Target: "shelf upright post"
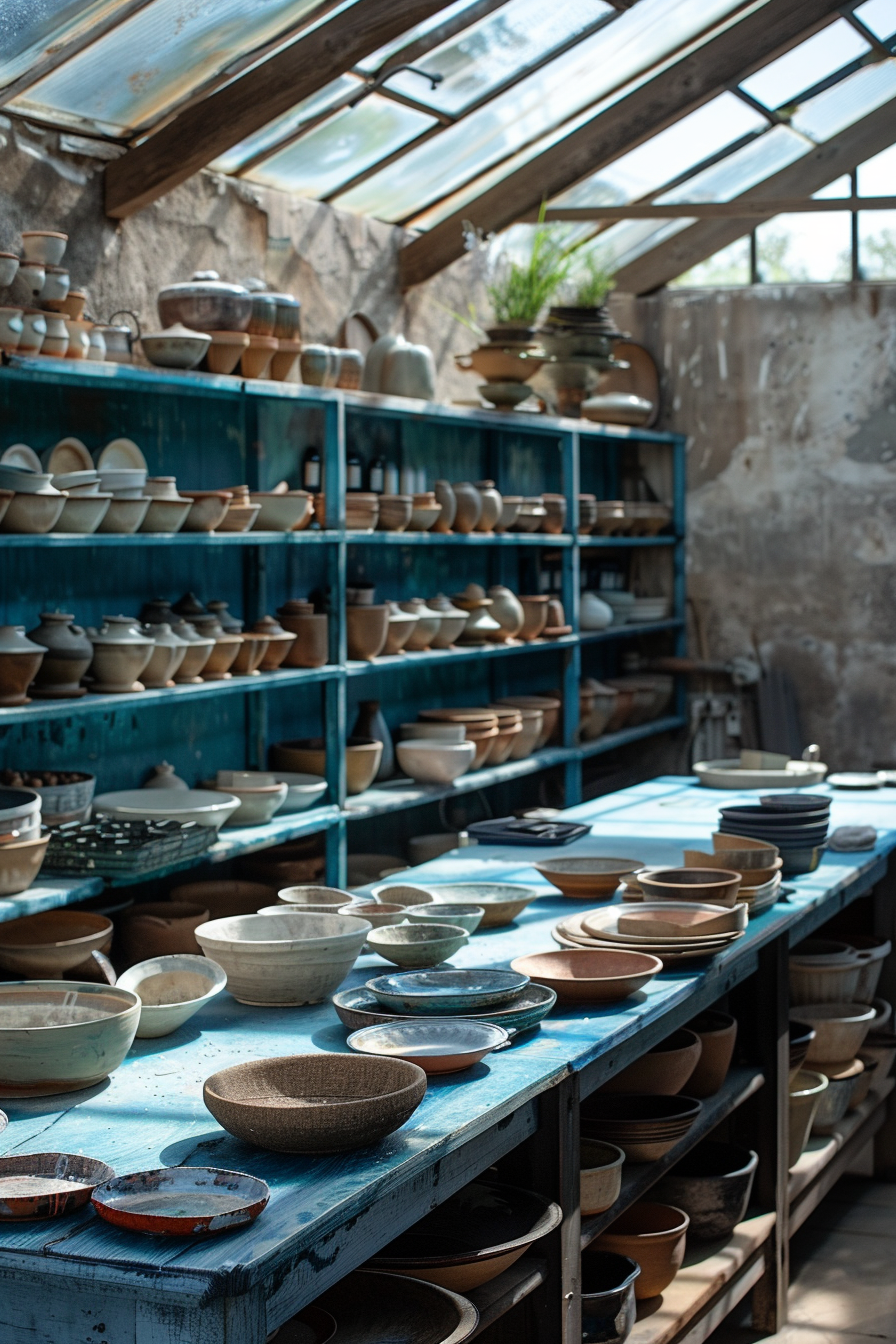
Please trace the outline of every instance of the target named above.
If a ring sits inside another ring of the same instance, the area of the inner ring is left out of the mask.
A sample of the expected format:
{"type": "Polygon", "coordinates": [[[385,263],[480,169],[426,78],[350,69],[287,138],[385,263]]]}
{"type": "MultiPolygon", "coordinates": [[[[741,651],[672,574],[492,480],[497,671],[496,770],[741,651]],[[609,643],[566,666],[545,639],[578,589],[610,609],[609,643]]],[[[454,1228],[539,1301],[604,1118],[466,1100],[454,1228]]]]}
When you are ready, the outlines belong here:
{"type": "MultiPolygon", "coordinates": [[[[337,394],[323,404],[324,420],[323,484],[326,500],[326,530],[338,534],[326,543],[329,628],[329,661],[340,669],[339,675],[327,681],[324,689],[326,772],[331,800],[343,809],[346,798],[346,682],[345,599],[347,550],[345,539],[345,408],[343,398],[337,394]]],[[[345,873],[345,822],[341,821],[327,831],[326,846],[328,882],[340,887],[345,873]]]]}
{"type": "MultiPolygon", "coordinates": [[[[561,596],[567,623],[571,624],[576,635],[580,633],[579,613],[580,553],[578,542],[580,462],[581,437],[577,432],[563,433],[559,443],[561,458],[561,491],[566,499],[566,528],[573,538],[573,545],[561,549],[561,596]]],[[[563,652],[563,712],[562,739],[564,747],[575,747],[578,743],[579,715],[579,685],[581,677],[581,647],[577,644],[563,652]]],[[[582,761],[578,756],[567,761],[564,767],[564,794],[566,807],[582,801],[582,761]]]]}
{"type": "MultiPolygon", "coordinates": [[[[243,616],[246,622],[259,619],[265,614],[267,603],[266,549],[258,545],[247,545],[242,548],[243,616]]],[[[268,734],[268,694],[263,690],[245,698],[244,711],[246,730],[246,762],[249,769],[265,769],[268,734]]],[[[240,399],[242,418],[245,476],[251,487],[260,488],[260,463],[263,457],[259,419],[259,399],[242,395],[240,399]]]]}
{"type": "MultiPolygon", "coordinates": [[[[685,537],[686,517],[687,455],[689,439],[683,435],[676,435],[672,444],[673,462],[673,530],[675,538],[673,557],[673,615],[682,622],[675,634],[675,652],[678,657],[687,656],[686,601],[686,542],[685,537]]],[[[683,718],[687,711],[685,679],[678,677],[675,697],[676,713],[683,718]]]]}

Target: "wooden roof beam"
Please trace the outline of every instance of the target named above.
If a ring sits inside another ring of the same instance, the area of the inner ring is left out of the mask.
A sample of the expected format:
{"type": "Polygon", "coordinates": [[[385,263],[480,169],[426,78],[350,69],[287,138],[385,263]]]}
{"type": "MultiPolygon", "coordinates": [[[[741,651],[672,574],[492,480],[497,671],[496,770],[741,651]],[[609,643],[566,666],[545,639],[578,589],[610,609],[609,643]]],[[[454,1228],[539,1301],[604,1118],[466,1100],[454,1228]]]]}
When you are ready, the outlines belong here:
{"type": "Polygon", "coordinates": [[[363,0],[324,22],[195,105],[189,106],[160,130],[107,166],[105,178],[105,208],[110,217],[126,218],[180,184],[223,153],[342,74],[382,46],[446,7],[447,0],[363,0]]]}
{"type": "Polygon", "coordinates": [[[469,220],[485,233],[498,232],[624,153],[724,91],[726,87],[837,19],[841,6],[834,0],[767,0],[682,57],[552,145],[403,248],[399,258],[403,288],[422,283],[464,254],[463,220],[469,220]]]}
{"type": "MultiPolygon", "coordinates": [[[[896,100],[891,100],[834,138],[729,203],[733,206],[755,199],[767,202],[780,201],[782,209],[766,213],[765,220],[786,210],[793,197],[808,196],[893,144],[896,134],[896,100]]],[[[754,218],[741,220],[719,219],[701,221],[643,255],[619,271],[616,276],[617,289],[642,295],[654,291],[748,233],[763,220],[754,218]]],[[[850,208],[850,202],[844,198],[844,208],[850,208]]]]}

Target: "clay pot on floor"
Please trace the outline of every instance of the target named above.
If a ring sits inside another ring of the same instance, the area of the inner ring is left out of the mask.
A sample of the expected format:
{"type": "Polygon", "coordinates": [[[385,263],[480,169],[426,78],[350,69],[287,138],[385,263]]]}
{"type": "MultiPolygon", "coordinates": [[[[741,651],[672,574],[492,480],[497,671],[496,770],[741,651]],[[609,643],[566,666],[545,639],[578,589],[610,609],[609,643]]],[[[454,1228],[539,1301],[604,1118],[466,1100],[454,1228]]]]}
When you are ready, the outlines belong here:
{"type": "Polygon", "coordinates": [[[209,919],[209,910],[200,905],[187,902],[161,901],[134,906],[120,916],[116,949],[116,960],[127,967],[154,957],[179,954],[202,954],[195,937],[195,929],[209,919]]]}
{"type": "Polygon", "coordinates": [[[23,626],[0,626],[0,706],[15,706],[29,703],[27,689],[41,667],[46,651],[41,645],[27,638],[23,626]]]}
{"type": "Polygon", "coordinates": [[[86,689],[80,685],[81,678],[85,675],[93,657],[93,647],[84,630],[73,624],[74,614],[56,611],[41,613],[39,626],[28,633],[28,638],[36,644],[45,647],[46,653],[35,676],[31,694],[37,698],[79,698],[86,694],[86,689]]]}

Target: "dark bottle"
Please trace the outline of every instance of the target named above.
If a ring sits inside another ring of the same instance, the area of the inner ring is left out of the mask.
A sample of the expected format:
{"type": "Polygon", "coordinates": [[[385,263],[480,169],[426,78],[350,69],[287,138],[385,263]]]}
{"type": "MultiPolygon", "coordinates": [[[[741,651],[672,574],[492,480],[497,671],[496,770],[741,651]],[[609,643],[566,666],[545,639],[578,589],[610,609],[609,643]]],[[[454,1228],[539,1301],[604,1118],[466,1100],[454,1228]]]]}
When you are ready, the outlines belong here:
{"type": "Polygon", "coordinates": [[[381,742],[383,746],[382,759],[375,778],[381,780],[391,777],[395,768],[395,756],[391,735],[380,708],[380,702],[373,700],[359,702],[358,713],[352,732],[351,737],[370,739],[381,742]]]}
{"type": "Polygon", "coordinates": [[[369,491],[379,494],[384,493],[385,487],[385,459],[381,456],[377,456],[370,465],[369,474],[369,491]]]}
{"type": "Polygon", "coordinates": [[[361,459],[356,450],[350,449],[347,454],[346,461],[346,489],[350,491],[361,491],[363,487],[363,465],[361,459]]]}
{"type": "Polygon", "coordinates": [[[302,477],[303,488],[315,494],[321,490],[321,456],[317,447],[310,445],[306,450],[303,458],[302,477]]]}

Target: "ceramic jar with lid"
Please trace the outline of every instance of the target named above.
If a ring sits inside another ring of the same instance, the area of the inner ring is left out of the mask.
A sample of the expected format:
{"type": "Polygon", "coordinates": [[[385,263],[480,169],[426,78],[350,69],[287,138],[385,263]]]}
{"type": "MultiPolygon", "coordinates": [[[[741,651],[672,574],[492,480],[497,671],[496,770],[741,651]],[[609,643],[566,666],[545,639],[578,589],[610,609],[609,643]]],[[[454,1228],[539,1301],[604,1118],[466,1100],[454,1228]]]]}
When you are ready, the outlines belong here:
{"type": "Polygon", "coordinates": [[[282,666],[314,668],[324,666],[328,658],[328,618],[326,614],[316,614],[311,603],[293,599],[286,602],[276,612],[277,619],[284,630],[295,636],[295,641],[284,658],[282,666]]]}
{"type": "Polygon", "coordinates": [[[141,676],[145,687],[149,689],[169,687],[175,684],[173,678],[183,662],[189,646],[187,642],[174,633],[168,623],[147,624],[142,627],[144,633],[154,641],[155,648],[149,661],[141,676]]]}
{"type": "Polygon", "coordinates": [[[422,651],[430,648],[440,630],[442,618],[440,613],[430,608],[423,599],[418,597],[407,601],[403,601],[398,604],[402,610],[417,617],[417,623],[405,647],[409,651],[422,651]]]}
{"type": "Polygon", "coordinates": [[[445,594],[438,594],[434,599],[430,599],[427,604],[431,610],[436,611],[441,615],[441,626],[437,635],[433,638],[431,647],[447,649],[453,647],[466,625],[468,612],[455,606],[445,594]]]}
{"type": "Polygon", "coordinates": [[[26,693],[30,684],[39,671],[46,652],[45,647],[27,638],[23,626],[0,625],[0,706],[24,705],[30,702],[26,693]]]}
{"type": "Polygon", "coordinates": [[[79,698],[86,694],[86,689],[79,684],[93,659],[93,645],[83,629],[73,624],[74,614],[56,611],[40,613],[40,625],[28,633],[28,638],[47,651],[35,678],[31,693],[38,698],[79,698]]]}
{"type": "Polygon", "coordinates": [[[216,270],[196,271],[191,280],[163,287],[158,294],[157,305],[162,327],[168,327],[179,322],[192,330],[202,332],[246,332],[251,319],[253,297],[244,286],[222,282],[216,270]]]}
{"type": "Polygon", "coordinates": [[[489,533],[494,530],[501,517],[503,509],[503,499],[492,480],[484,480],[476,483],[476,488],[479,494],[481,502],[481,513],[474,530],[478,532],[489,533]]]}
{"type": "Polygon", "coordinates": [[[150,776],[142,786],[146,789],[162,789],[183,791],[189,788],[188,784],[175,774],[175,767],[164,761],[153,767],[150,776]]]}
{"type": "Polygon", "coordinates": [[[464,534],[468,534],[474,530],[479,522],[482,514],[482,497],[478,489],[470,482],[461,481],[453,483],[452,487],[456,501],[456,510],[453,525],[454,531],[464,534]]]}
{"type": "Polygon", "coordinates": [[[216,616],[222,628],[226,633],[239,634],[243,631],[244,622],[233,616],[229,609],[229,604],[222,600],[212,600],[207,603],[207,612],[216,616]]]}
{"type": "Polygon", "coordinates": [[[174,613],[191,623],[196,617],[207,615],[207,609],[193,592],[189,591],[182,596],[172,607],[174,613]]]}
{"type": "Polygon", "coordinates": [[[175,619],[170,601],[161,597],[157,597],[144,603],[140,610],[139,617],[140,624],[158,624],[165,623],[172,624],[175,619]]]}
{"type": "Polygon", "coordinates": [[[243,639],[241,634],[225,632],[216,616],[210,612],[194,618],[191,622],[199,635],[214,640],[214,645],[204,668],[202,677],[203,681],[231,679],[231,669],[242,647],[243,639]]]}
{"type": "Polygon", "coordinates": [[[252,625],[250,633],[267,640],[267,647],[258,665],[258,670],[262,672],[274,671],[281,666],[296,641],[296,635],[284,629],[282,625],[269,614],[252,625]]]}
{"type": "Polygon", "coordinates": [[[168,622],[173,633],[187,645],[182,662],[174,675],[175,684],[200,684],[203,680],[202,674],[215,646],[214,638],[200,635],[192,624],[179,617],[168,622]]]}
{"type": "Polygon", "coordinates": [[[103,626],[98,630],[88,628],[87,632],[93,647],[93,658],[89,670],[91,681],[89,689],[94,693],[115,694],[145,690],[144,685],[138,679],[147,666],[154,651],[154,641],[143,633],[135,618],[120,615],[103,617],[103,626]]]}
{"type": "Polygon", "coordinates": [[[493,585],[487,592],[493,603],[490,613],[500,627],[500,634],[494,634],[491,638],[496,642],[505,642],[516,638],[523,628],[525,617],[523,608],[519,600],[511,590],[502,585],[493,585]]]}
{"type": "Polygon", "coordinates": [[[490,613],[493,602],[479,585],[469,584],[463,594],[453,595],[452,600],[455,605],[468,613],[465,628],[458,638],[458,643],[465,646],[485,644],[501,633],[501,627],[490,613]]]}
{"type": "Polygon", "coordinates": [[[414,614],[402,610],[398,603],[390,600],[387,604],[389,613],[388,618],[388,631],[383,653],[389,655],[397,654],[405,648],[417,623],[417,618],[414,614]]]}
{"type": "Polygon", "coordinates": [[[433,491],[436,501],[441,507],[441,513],[431,528],[431,531],[446,534],[452,531],[457,509],[457,502],[453,488],[447,480],[436,480],[433,491]]]}

